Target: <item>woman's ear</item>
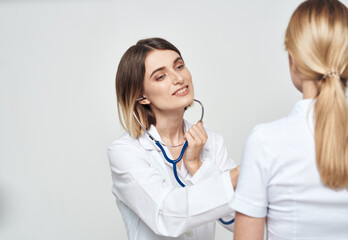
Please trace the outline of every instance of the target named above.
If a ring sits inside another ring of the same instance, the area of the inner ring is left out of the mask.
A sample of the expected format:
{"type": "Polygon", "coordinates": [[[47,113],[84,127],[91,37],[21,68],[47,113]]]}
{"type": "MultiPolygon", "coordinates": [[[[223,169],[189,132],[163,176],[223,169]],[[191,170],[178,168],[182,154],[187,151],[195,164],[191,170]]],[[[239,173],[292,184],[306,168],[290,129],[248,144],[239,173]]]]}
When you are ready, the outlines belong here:
{"type": "Polygon", "coordinates": [[[138,102],[143,105],[149,105],[151,103],[149,99],[148,99],[144,96],[141,98],[143,99],[138,101],[138,102]]]}
{"type": "Polygon", "coordinates": [[[293,57],[292,58],[292,54],[289,50],[288,52],[289,62],[289,66],[291,70],[295,70],[295,65],[296,67],[295,62],[295,61],[293,57]]]}
{"type": "Polygon", "coordinates": [[[295,60],[292,56],[292,54],[289,50],[288,52],[289,62],[289,67],[291,78],[291,79],[293,83],[297,90],[298,89],[301,93],[303,90],[302,91],[303,86],[303,80],[301,79],[299,74],[296,68],[296,64],[295,60]]]}

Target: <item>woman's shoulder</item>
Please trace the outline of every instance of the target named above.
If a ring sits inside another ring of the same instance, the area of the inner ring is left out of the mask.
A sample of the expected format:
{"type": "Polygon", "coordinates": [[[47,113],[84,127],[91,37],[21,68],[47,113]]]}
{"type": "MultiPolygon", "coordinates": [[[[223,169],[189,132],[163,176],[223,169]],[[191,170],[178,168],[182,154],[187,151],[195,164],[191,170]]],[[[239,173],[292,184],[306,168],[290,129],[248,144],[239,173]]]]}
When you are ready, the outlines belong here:
{"type": "Polygon", "coordinates": [[[135,149],[141,150],[141,146],[138,139],[131,136],[129,132],[125,132],[121,137],[115,140],[110,144],[108,148],[108,152],[115,150],[124,149],[124,150],[128,149],[132,149],[137,150],[135,149]]]}
{"type": "Polygon", "coordinates": [[[206,132],[208,136],[207,141],[205,147],[206,148],[220,149],[225,145],[224,143],[224,139],[222,134],[214,130],[208,129],[210,128],[205,128],[206,132]]]}
{"type": "Polygon", "coordinates": [[[137,138],[133,138],[127,131],[119,138],[113,141],[108,147],[107,152],[109,159],[110,166],[115,169],[127,171],[131,168],[139,166],[145,162],[144,159],[147,159],[146,151],[142,146],[137,138]]]}
{"type": "Polygon", "coordinates": [[[266,123],[257,124],[254,128],[248,138],[256,139],[260,142],[266,145],[273,146],[271,145],[278,146],[283,144],[287,144],[294,139],[299,137],[303,137],[305,130],[305,124],[301,119],[285,117],[266,123]]]}
{"type": "Polygon", "coordinates": [[[219,142],[223,142],[223,135],[220,133],[216,131],[212,130],[208,128],[205,128],[206,132],[208,136],[208,141],[209,139],[215,142],[217,141],[219,142]]]}
{"type": "Polygon", "coordinates": [[[255,126],[253,130],[254,131],[276,131],[285,126],[288,120],[288,118],[286,117],[278,119],[268,122],[264,123],[260,123],[255,126]]]}

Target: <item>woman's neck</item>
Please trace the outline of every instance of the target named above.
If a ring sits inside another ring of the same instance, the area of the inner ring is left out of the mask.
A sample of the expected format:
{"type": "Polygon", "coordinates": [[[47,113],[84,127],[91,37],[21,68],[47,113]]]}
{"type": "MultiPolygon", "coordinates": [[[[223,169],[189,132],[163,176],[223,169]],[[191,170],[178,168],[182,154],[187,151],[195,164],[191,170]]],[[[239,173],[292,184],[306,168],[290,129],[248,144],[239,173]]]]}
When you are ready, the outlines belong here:
{"type": "Polygon", "coordinates": [[[302,87],[303,99],[312,99],[316,97],[318,91],[316,82],[311,80],[304,80],[302,83],[302,87]]]}
{"type": "Polygon", "coordinates": [[[157,112],[156,114],[155,112],[156,120],[156,128],[163,142],[167,145],[178,145],[184,142],[184,123],[183,118],[184,112],[173,112],[169,113],[157,112]]]}

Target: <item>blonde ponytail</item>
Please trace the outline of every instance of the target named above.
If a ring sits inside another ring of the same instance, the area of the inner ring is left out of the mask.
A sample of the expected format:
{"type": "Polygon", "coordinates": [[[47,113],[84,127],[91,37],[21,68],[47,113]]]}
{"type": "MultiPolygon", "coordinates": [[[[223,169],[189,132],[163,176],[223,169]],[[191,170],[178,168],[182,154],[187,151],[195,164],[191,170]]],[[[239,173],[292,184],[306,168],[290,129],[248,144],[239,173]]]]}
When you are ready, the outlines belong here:
{"type": "Polygon", "coordinates": [[[317,101],[316,102],[314,111],[315,113],[315,134],[316,156],[316,160],[321,179],[324,184],[334,189],[338,189],[343,187],[348,188],[348,122],[348,111],[345,93],[345,87],[341,80],[337,74],[333,75],[329,74],[323,79],[319,81],[317,101]]]}
{"type": "Polygon", "coordinates": [[[337,0],[309,0],[304,2],[296,9],[291,18],[286,32],[285,45],[294,60],[296,64],[296,69],[302,79],[315,81],[318,88],[315,107],[314,106],[315,120],[315,137],[316,157],[317,167],[323,184],[333,189],[348,188],[348,109],[346,99],[346,84],[348,77],[348,8],[337,0]]]}

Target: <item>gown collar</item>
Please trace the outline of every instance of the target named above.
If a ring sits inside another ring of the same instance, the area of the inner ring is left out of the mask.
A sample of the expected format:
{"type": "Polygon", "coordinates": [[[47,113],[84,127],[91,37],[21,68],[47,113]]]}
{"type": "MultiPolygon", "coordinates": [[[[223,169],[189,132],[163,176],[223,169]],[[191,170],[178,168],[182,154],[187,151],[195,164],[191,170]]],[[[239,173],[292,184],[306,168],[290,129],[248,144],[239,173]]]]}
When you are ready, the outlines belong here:
{"type": "MultiPolygon", "coordinates": [[[[150,139],[149,135],[145,133],[144,133],[138,138],[141,145],[147,150],[155,150],[160,151],[160,148],[156,145],[154,141],[150,139]]],[[[149,130],[148,131],[155,139],[161,142],[163,142],[155,126],[153,125],[151,125],[149,130]]],[[[185,132],[192,127],[192,123],[191,125],[188,121],[184,120],[184,130],[185,132]]],[[[165,149],[167,150],[166,146],[165,149]]]]}

